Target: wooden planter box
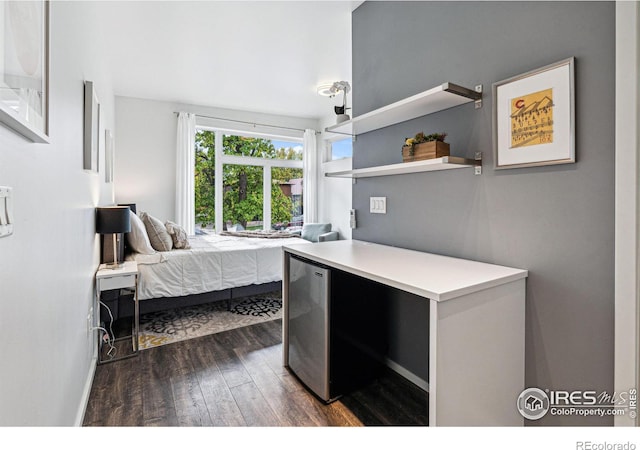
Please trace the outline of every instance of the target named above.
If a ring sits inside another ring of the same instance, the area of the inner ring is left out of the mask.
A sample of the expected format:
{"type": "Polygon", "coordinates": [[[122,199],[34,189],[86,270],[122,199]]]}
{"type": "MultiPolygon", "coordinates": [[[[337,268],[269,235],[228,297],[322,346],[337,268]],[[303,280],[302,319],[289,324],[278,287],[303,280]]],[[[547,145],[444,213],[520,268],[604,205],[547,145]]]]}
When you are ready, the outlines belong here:
{"type": "Polygon", "coordinates": [[[409,162],[437,158],[450,155],[450,151],[449,144],[441,141],[432,141],[419,144],[413,146],[413,155],[411,155],[411,146],[403,146],[402,150],[403,162],[409,162]]]}

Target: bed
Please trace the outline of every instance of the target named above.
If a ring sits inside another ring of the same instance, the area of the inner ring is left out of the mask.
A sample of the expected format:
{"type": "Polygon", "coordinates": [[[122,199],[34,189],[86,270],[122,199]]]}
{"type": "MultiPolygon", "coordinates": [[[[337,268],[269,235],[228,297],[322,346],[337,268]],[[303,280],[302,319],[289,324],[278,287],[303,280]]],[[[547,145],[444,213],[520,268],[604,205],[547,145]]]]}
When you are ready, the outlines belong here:
{"type": "Polygon", "coordinates": [[[176,249],[151,255],[132,253],[126,258],[137,262],[139,271],[138,295],[141,302],[149,299],[173,297],[181,297],[215,291],[221,291],[253,285],[259,285],[282,281],[282,245],[306,241],[298,237],[276,238],[246,237],[210,234],[189,238],[191,249],[176,249]]]}
{"type": "MultiPolygon", "coordinates": [[[[154,251],[141,253],[130,247],[125,259],[137,261],[139,274],[138,283],[138,294],[140,314],[167,309],[225,300],[230,308],[232,299],[280,290],[282,278],[282,246],[286,244],[309,242],[289,233],[268,232],[238,233],[232,233],[196,235],[188,238],[189,248],[172,248],[167,251],[154,251]]],[[[133,316],[132,293],[121,292],[109,301],[114,319],[133,316]]],[[[132,230],[134,221],[139,222],[137,217],[132,219],[132,230]]],[[[152,231],[149,227],[149,236],[153,240],[152,231]]]]}

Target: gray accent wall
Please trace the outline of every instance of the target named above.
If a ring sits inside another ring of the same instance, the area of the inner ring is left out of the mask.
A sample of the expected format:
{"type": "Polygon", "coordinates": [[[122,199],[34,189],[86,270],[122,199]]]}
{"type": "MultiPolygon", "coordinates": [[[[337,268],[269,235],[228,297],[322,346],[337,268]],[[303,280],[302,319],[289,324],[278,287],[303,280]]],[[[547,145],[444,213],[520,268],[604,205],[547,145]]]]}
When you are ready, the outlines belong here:
{"type": "MultiPolygon", "coordinates": [[[[472,169],[361,179],[353,187],[353,207],[357,210],[358,224],[352,238],[433,253],[528,269],[526,319],[526,386],[545,389],[613,391],[614,295],[614,186],[615,2],[378,2],[363,3],[353,14],[353,115],[359,115],[449,81],[471,88],[481,83],[484,88],[483,108],[475,111],[472,103],[358,136],[354,146],[353,168],[358,168],[402,162],[400,150],[404,139],[418,132],[447,132],[452,155],[472,158],[477,151],[484,153],[483,174],[475,177],[472,169]],[[576,164],[502,170],[494,170],[492,139],[492,83],[571,57],[575,57],[576,127],[576,164]],[[387,215],[369,214],[369,196],[387,196],[387,215]]],[[[423,354],[403,350],[401,335],[393,352],[395,362],[425,377],[423,354]]],[[[612,425],[612,419],[548,416],[527,425],[612,425]]],[[[398,308],[399,323],[408,324],[424,313],[405,305],[398,308]]],[[[416,331],[415,339],[424,342],[425,332],[416,331]]]]}

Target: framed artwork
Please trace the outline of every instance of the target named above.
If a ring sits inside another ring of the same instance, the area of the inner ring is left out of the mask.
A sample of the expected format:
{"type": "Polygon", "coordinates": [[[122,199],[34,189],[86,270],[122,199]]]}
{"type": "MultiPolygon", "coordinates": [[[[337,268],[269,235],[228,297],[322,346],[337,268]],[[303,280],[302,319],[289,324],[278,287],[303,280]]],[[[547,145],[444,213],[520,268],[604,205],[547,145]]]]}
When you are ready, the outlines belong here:
{"type": "Polygon", "coordinates": [[[99,134],[100,124],[100,105],[95,91],[93,82],[89,81],[85,81],[84,90],[84,169],[89,171],[98,172],[99,150],[99,144],[100,138],[99,134]]]}
{"type": "Polygon", "coordinates": [[[575,102],[574,79],[574,57],[493,84],[493,136],[495,169],[501,169],[575,163],[575,102]]]}
{"type": "Polygon", "coordinates": [[[114,143],[112,133],[110,130],[105,130],[105,182],[109,183],[113,181],[114,149],[114,143]]]}
{"type": "Polygon", "coordinates": [[[49,60],[49,1],[6,1],[0,3],[0,123],[33,142],[42,143],[49,143],[48,90],[49,60]]]}

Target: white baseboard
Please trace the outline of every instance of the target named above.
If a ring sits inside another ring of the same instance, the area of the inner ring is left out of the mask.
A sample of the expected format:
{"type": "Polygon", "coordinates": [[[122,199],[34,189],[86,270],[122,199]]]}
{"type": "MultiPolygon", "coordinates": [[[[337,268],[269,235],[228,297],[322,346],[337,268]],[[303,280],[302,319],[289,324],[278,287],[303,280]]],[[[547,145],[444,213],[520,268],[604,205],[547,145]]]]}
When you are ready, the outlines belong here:
{"type": "Polygon", "coordinates": [[[350,337],[342,334],[341,337],[351,343],[351,345],[359,349],[374,359],[383,364],[401,376],[425,391],[429,392],[429,382],[424,380],[399,364],[387,357],[379,354],[375,352],[370,348],[356,341],[350,337]]]}
{"type": "Polygon", "coordinates": [[[385,365],[398,374],[404,378],[408,380],[420,388],[428,392],[429,392],[429,386],[428,382],[424,380],[389,358],[385,358],[384,361],[385,365]]]}
{"type": "Polygon", "coordinates": [[[85,384],[79,405],[78,410],[74,424],[74,426],[79,427],[83,425],[84,420],[84,416],[87,408],[95,373],[97,365],[97,356],[94,356],[91,360],[87,378],[85,384]]]}

